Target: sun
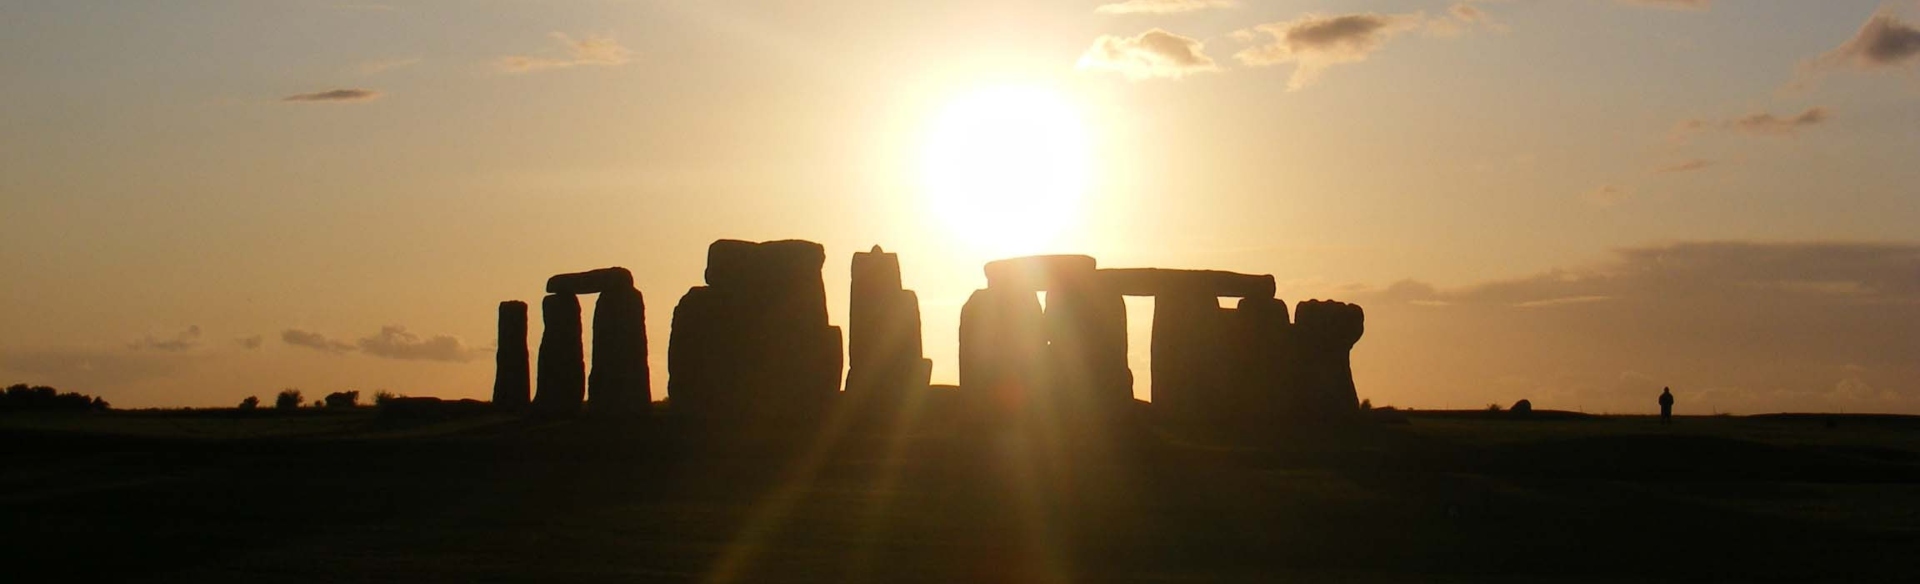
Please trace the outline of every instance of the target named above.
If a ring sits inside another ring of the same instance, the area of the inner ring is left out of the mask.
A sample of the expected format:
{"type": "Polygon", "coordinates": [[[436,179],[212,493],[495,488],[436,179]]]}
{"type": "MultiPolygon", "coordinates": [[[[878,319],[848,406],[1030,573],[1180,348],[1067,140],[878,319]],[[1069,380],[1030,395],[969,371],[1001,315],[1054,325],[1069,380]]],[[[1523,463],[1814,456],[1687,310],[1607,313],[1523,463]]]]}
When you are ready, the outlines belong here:
{"type": "Polygon", "coordinates": [[[924,189],[933,209],[953,235],[981,252],[1010,254],[1040,252],[1079,219],[1088,173],[1088,143],[1078,107],[1058,92],[1039,87],[1007,86],[979,90],[955,98],[939,113],[932,126],[924,154],[924,189]]]}

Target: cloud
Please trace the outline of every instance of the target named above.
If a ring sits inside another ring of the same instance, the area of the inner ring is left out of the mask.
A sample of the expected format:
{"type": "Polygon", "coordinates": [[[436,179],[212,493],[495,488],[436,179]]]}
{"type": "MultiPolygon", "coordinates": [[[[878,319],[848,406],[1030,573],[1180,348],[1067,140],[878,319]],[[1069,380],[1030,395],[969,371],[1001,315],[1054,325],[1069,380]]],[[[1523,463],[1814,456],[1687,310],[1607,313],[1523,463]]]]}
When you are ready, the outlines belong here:
{"type": "Polygon", "coordinates": [[[597,35],[588,35],[583,39],[575,39],[565,33],[555,32],[550,35],[567,54],[561,58],[523,55],[512,55],[501,58],[498,63],[500,70],[509,73],[523,73],[583,66],[619,66],[628,63],[631,59],[633,52],[609,37],[597,35]]]}
{"type": "Polygon", "coordinates": [[[1824,123],[1832,119],[1832,111],[1824,107],[1814,106],[1788,117],[1780,117],[1767,112],[1755,113],[1740,117],[1718,121],[1699,119],[1687,119],[1677,123],[1669,132],[1669,141],[1676,144],[1685,144],[1695,135],[1714,129],[1726,129],[1754,135],[1782,137],[1796,136],[1800,129],[1824,123]]]}
{"type": "Polygon", "coordinates": [[[398,325],[384,326],[378,334],[359,339],[356,344],[365,354],[385,358],[405,360],[422,360],[456,362],[465,362],[472,359],[474,351],[466,346],[459,338],[448,335],[438,335],[424,339],[398,325]]]}
{"type": "Polygon", "coordinates": [[[261,347],[264,343],[264,339],[262,335],[252,335],[252,336],[240,338],[235,340],[236,344],[247,350],[255,350],[261,347]]]}
{"type": "Polygon", "coordinates": [[[1207,9],[1232,7],[1238,3],[1234,0],[1124,0],[1124,1],[1101,5],[1094,12],[1105,14],[1159,14],[1193,12],[1207,9]]]}
{"type": "Polygon", "coordinates": [[[1196,73],[1218,70],[1216,63],[1205,54],[1202,42],[1155,28],[1133,37],[1104,35],[1098,38],[1076,63],[1079,69],[1103,70],[1118,72],[1133,80],[1153,78],[1177,78],[1196,73]]]}
{"type": "Polygon", "coordinates": [[[1705,11],[1711,8],[1712,0],[1615,0],[1621,4],[1671,10],[1694,11],[1705,11]]]}
{"type": "Polygon", "coordinates": [[[1826,108],[1816,106],[1807,109],[1799,114],[1784,118],[1775,116],[1770,113],[1758,113],[1730,120],[1727,125],[1735,130],[1758,135],[1783,136],[1793,136],[1800,128],[1820,124],[1830,119],[1830,113],[1826,108]]]}
{"type": "Polygon", "coordinates": [[[288,102],[311,102],[329,103],[342,102],[363,102],[377,99],[384,94],[376,90],[353,88],[355,89],[337,89],[325,91],[292,95],[282,98],[281,101],[288,102]]]}
{"type": "Polygon", "coordinates": [[[1518,278],[1447,287],[1404,281],[1349,297],[1368,308],[1368,335],[1355,350],[1356,377],[1365,381],[1361,393],[1379,403],[1449,400],[1455,405],[1531,398],[1535,407],[1624,412],[1649,411],[1661,385],[1671,385],[1688,413],[1713,411],[1920,411],[1920,368],[1911,361],[1920,348],[1920,270],[1920,242],[1790,242],[1706,241],[1646,245],[1619,249],[1590,265],[1549,270],[1518,278]]]}
{"type": "Polygon", "coordinates": [[[1577,296],[1526,301],[1512,304],[1514,308],[1539,308],[1583,304],[1608,301],[1612,297],[1601,295],[1583,295],[1577,296]]]}
{"type": "Polygon", "coordinates": [[[129,348],[137,350],[147,349],[170,352],[181,352],[193,349],[200,344],[201,328],[196,325],[191,325],[184,331],[166,339],[158,339],[151,335],[145,337],[128,345],[129,348]]]}
{"type": "Polygon", "coordinates": [[[1817,68],[1835,68],[1851,66],[1863,69],[1874,69],[1894,67],[1920,61],[1920,27],[1904,22],[1891,12],[1883,11],[1869,18],[1853,37],[1834,49],[1815,59],[1811,65],[1817,68]]]}
{"type": "Polygon", "coordinates": [[[1631,198],[1633,194],[1633,188],[1608,184],[1583,193],[1582,198],[1592,204],[1603,207],[1608,207],[1620,204],[1631,198]]]}
{"type": "Polygon", "coordinates": [[[295,346],[308,348],[331,354],[343,354],[355,350],[354,345],[341,341],[328,338],[320,333],[295,329],[287,329],[281,332],[281,338],[284,343],[295,346]]]}
{"type": "Polygon", "coordinates": [[[362,75],[370,75],[408,67],[419,63],[424,60],[418,57],[406,58],[379,60],[362,63],[357,69],[362,75]]]}
{"type": "Polygon", "coordinates": [[[1308,15],[1289,21],[1261,24],[1235,34],[1239,39],[1251,41],[1265,33],[1271,41],[1239,51],[1234,57],[1248,66],[1267,66],[1288,63],[1296,64],[1289,82],[1289,90],[1297,90],[1312,84],[1328,68],[1337,64],[1363,61],[1395,35],[1418,27],[1423,19],[1421,14],[1394,14],[1358,13],[1334,16],[1308,15]]]}
{"type": "Polygon", "coordinates": [[[1446,11],[1447,17],[1426,20],[1426,31],[1436,36],[1450,37],[1462,34],[1469,28],[1476,25],[1499,32],[1506,32],[1509,27],[1495,19],[1477,4],[1488,0],[1460,0],[1450,5],[1446,11]]]}
{"type": "Polygon", "coordinates": [[[1664,165],[1657,167],[1653,170],[1653,174],[1669,174],[1693,171],[1703,169],[1713,165],[1714,161],[1696,158],[1675,163],[1664,165]]]}

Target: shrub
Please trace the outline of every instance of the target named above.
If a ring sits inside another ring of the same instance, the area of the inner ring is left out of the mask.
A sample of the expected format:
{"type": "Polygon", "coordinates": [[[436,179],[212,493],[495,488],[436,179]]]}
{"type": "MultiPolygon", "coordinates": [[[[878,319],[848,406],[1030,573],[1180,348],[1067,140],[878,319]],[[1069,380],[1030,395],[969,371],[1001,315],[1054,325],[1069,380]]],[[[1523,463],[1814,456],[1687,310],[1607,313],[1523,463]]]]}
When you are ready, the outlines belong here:
{"type": "Polygon", "coordinates": [[[375,401],[376,405],[383,405],[395,399],[406,396],[385,390],[380,390],[375,395],[375,401]]]}
{"type": "Polygon", "coordinates": [[[1497,403],[1491,403],[1487,405],[1486,410],[1490,412],[1498,412],[1502,410],[1501,406],[1497,403]]]}
{"type": "Polygon", "coordinates": [[[341,392],[334,392],[327,395],[324,399],[324,406],[328,408],[350,408],[358,406],[359,391],[355,390],[341,392]]]}
{"type": "Polygon", "coordinates": [[[283,390],[276,395],[275,408],[285,410],[294,409],[300,407],[304,399],[300,390],[291,388],[283,390]]]}
{"type": "Polygon", "coordinates": [[[243,411],[251,411],[258,408],[260,401],[258,397],[254,396],[249,396],[240,402],[237,408],[243,411]]]}
{"type": "Polygon", "coordinates": [[[109,405],[104,399],[75,392],[61,392],[49,386],[30,386],[26,384],[15,384],[7,388],[4,393],[0,393],[0,410],[70,411],[74,412],[99,411],[110,409],[109,405]]]}
{"type": "Polygon", "coordinates": [[[1359,405],[1360,410],[1365,411],[1369,411],[1373,409],[1370,399],[1363,399],[1359,405]]]}

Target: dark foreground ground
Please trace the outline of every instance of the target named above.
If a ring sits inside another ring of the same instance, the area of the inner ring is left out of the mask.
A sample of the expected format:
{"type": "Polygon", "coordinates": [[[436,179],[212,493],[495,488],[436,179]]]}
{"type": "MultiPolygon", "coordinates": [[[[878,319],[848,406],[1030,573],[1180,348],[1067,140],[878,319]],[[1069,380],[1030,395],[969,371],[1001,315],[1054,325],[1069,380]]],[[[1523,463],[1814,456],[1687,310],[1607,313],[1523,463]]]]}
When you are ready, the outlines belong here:
{"type": "Polygon", "coordinates": [[[900,432],[879,425],[800,432],[760,426],[719,431],[671,421],[527,420],[490,414],[399,420],[362,410],[240,417],[226,412],[0,415],[6,462],[0,473],[0,554],[8,580],[271,581],[816,581],[1470,582],[1705,581],[1920,581],[1920,419],[1893,417],[1687,417],[1666,428],[1647,418],[1500,418],[1469,414],[1422,414],[1345,431],[1242,432],[1145,424],[1064,437],[1046,428],[1001,431],[919,419],[900,432]]]}

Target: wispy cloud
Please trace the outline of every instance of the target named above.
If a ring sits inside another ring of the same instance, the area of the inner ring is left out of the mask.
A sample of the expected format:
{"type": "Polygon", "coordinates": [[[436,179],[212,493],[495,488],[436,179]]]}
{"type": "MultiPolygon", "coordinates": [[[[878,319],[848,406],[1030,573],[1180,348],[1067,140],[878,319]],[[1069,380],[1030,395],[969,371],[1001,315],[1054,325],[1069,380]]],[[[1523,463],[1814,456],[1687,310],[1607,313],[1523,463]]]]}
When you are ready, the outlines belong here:
{"type": "Polygon", "coordinates": [[[1724,129],[1754,135],[1781,137],[1794,137],[1800,130],[1827,122],[1833,118],[1832,110],[1821,106],[1813,106],[1791,116],[1780,116],[1767,112],[1760,112],[1734,118],[1716,121],[1695,118],[1680,121],[1669,131],[1669,141],[1680,145],[1687,142],[1695,135],[1711,130],[1724,129]]]}
{"type": "Polygon", "coordinates": [[[1077,64],[1078,69],[1120,72],[1130,79],[1137,80],[1152,78],[1177,78],[1196,73],[1218,70],[1216,63],[1204,53],[1203,42],[1155,28],[1133,37],[1100,36],[1082,56],[1077,64]]]}
{"type": "Polygon", "coordinates": [[[255,350],[260,348],[264,343],[264,337],[261,335],[253,335],[251,336],[235,339],[235,343],[244,349],[249,350],[255,350]]]}
{"type": "Polygon", "coordinates": [[[180,352],[190,350],[200,345],[201,329],[196,325],[191,325],[186,330],[167,338],[157,338],[151,335],[147,335],[140,340],[129,344],[129,348],[139,350],[143,349],[173,352],[180,352]]]}
{"type": "Polygon", "coordinates": [[[1768,113],[1757,113],[1737,118],[1728,122],[1728,126],[1736,130],[1752,134],[1776,136],[1793,136],[1802,128],[1820,124],[1830,120],[1830,113],[1825,107],[1809,107],[1799,114],[1788,117],[1781,117],[1768,113]]]}
{"type": "Polygon", "coordinates": [[[1603,207],[1610,207],[1623,203],[1631,198],[1634,190],[1630,187],[1609,184],[1593,189],[1582,194],[1582,199],[1592,204],[1603,207]]]}
{"type": "Polygon", "coordinates": [[[421,63],[424,59],[417,57],[369,61],[361,64],[357,69],[360,74],[371,75],[408,67],[421,63]]]}
{"type": "Polygon", "coordinates": [[[501,58],[497,65],[503,71],[509,73],[522,73],[587,66],[621,66],[631,61],[633,52],[610,37],[598,35],[588,35],[582,39],[576,39],[564,33],[555,32],[550,35],[565,54],[560,57],[525,55],[512,55],[501,58]]]}
{"type": "Polygon", "coordinates": [[[287,329],[281,332],[281,340],[288,345],[312,349],[331,354],[343,354],[355,350],[355,345],[329,338],[320,333],[296,329],[287,329]]]}
{"type": "Polygon", "coordinates": [[[1615,0],[1621,4],[1670,10],[1693,11],[1705,11],[1711,8],[1712,0],[1615,0]]]}
{"type": "Polygon", "coordinates": [[[474,352],[458,338],[450,335],[435,335],[429,338],[423,338],[398,325],[383,326],[379,334],[358,339],[357,346],[364,354],[385,358],[405,360],[422,360],[456,362],[466,362],[473,358],[474,352]]]}
{"type": "Polygon", "coordinates": [[[280,100],[285,102],[306,103],[339,103],[362,102],[378,99],[384,94],[376,90],[353,88],[355,89],[337,89],[319,92],[290,95],[280,100]]]}
{"type": "Polygon", "coordinates": [[[1267,42],[1242,50],[1233,56],[1248,66],[1267,66],[1288,63],[1295,63],[1295,70],[1289,80],[1289,90],[1297,90],[1313,84],[1326,69],[1338,64],[1364,61],[1395,35],[1417,28],[1423,18],[1420,14],[1391,14],[1360,13],[1331,16],[1308,15],[1289,21],[1262,24],[1235,33],[1236,37],[1246,41],[1255,41],[1265,34],[1267,42]]]}
{"type": "Polygon", "coordinates": [[[1686,172],[1704,169],[1714,164],[1714,162],[1709,160],[1697,158],[1659,166],[1653,170],[1653,174],[1668,174],[1686,172]]]}
{"type": "Polygon", "coordinates": [[[1225,8],[1237,5],[1236,0],[1124,0],[1124,1],[1101,5],[1094,10],[1098,13],[1107,14],[1159,14],[1191,12],[1215,8],[1225,8]]]}

